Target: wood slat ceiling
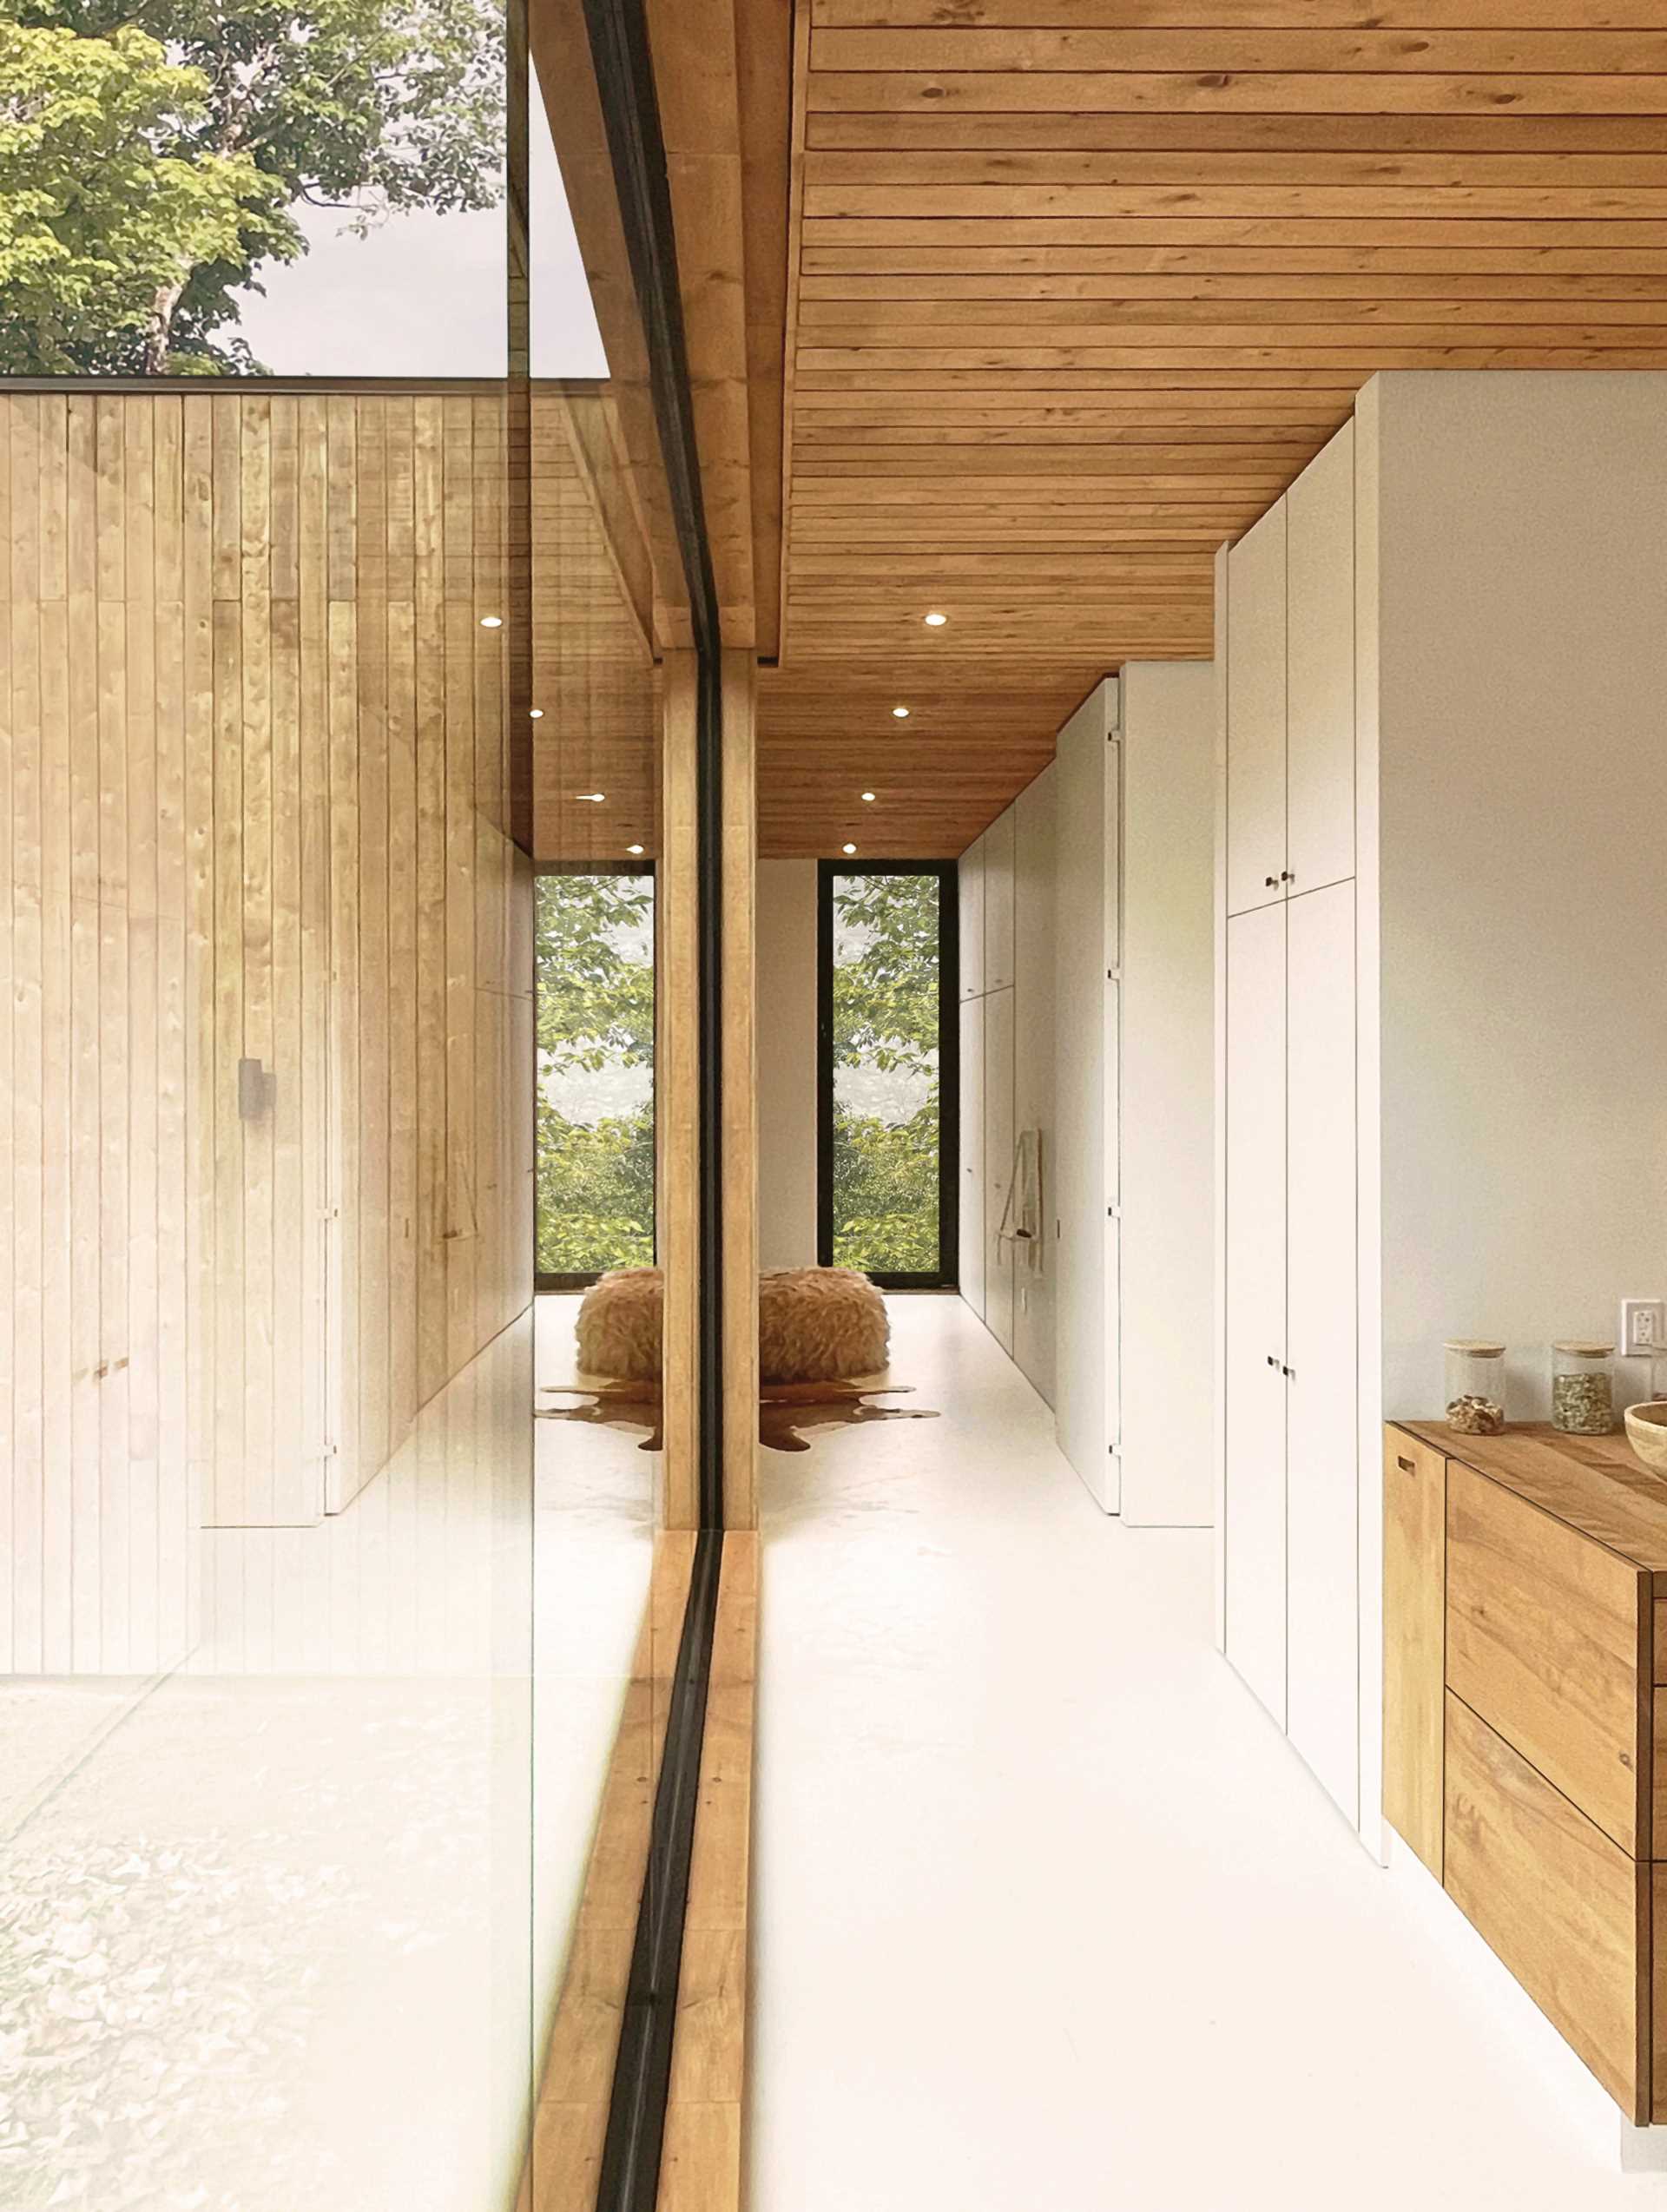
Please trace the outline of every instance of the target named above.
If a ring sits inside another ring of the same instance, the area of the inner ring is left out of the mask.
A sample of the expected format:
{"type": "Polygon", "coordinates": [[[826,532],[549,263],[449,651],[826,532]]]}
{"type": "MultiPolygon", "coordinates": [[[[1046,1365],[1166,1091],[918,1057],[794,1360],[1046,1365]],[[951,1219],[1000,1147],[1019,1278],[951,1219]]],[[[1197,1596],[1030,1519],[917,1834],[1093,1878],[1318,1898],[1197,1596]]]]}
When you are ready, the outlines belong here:
{"type": "Polygon", "coordinates": [[[868,727],[884,695],[932,702],[891,756],[907,807],[862,809],[868,850],[959,851],[1044,759],[1061,708],[1123,659],[1211,652],[1211,550],[1254,520],[1347,415],[1357,388],[1379,369],[1667,369],[1667,0],[800,0],[793,122],[781,668],[765,692],[761,831],[766,850],[835,850],[850,792],[883,781],[885,733],[868,727]],[[929,607],[952,617],[936,634],[920,624],[929,607]]]}

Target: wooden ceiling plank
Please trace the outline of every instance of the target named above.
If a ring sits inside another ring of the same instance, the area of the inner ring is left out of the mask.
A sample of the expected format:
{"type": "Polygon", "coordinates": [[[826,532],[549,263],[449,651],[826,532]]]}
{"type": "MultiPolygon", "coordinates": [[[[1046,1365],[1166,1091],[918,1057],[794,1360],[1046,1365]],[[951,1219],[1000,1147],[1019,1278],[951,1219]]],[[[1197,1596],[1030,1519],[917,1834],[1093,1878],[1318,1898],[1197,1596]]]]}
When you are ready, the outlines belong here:
{"type": "MultiPolygon", "coordinates": [[[[1462,116],[1359,114],[1085,114],[1067,111],[964,115],[932,111],[822,113],[807,118],[807,146],[820,150],[847,148],[938,150],[1064,148],[1069,149],[1212,151],[1251,149],[1437,153],[1446,151],[1659,153],[1660,135],[1651,120],[1630,117],[1559,115],[1524,116],[1504,111],[1462,116]]],[[[1657,28],[1661,19],[1655,0],[1648,0],[1657,28]]]]}
{"type": "Polygon", "coordinates": [[[939,102],[973,113],[1065,110],[1087,113],[1270,112],[1472,115],[1492,113],[1507,102],[1512,114],[1659,115],[1667,111],[1667,78],[1658,74],[1500,73],[1421,73],[1407,70],[1235,72],[1204,68],[1200,73],[1005,71],[895,72],[812,70],[808,85],[811,112],[939,111],[939,102]]]}
{"type": "MultiPolygon", "coordinates": [[[[1602,30],[1661,28],[1659,0],[954,0],[954,22],[971,30],[1025,29],[1085,32],[1138,28],[1300,30],[1310,27],[1365,30],[1420,30],[1441,27],[1602,30]]],[[[811,0],[811,19],[817,30],[942,29],[946,19],[945,0],[811,0]]]]}
{"type": "Polygon", "coordinates": [[[1111,28],[990,27],[957,23],[952,28],[813,29],[810,59],[813,75],[945,73],[1118,76],[1233,72],[1271,75],[1439,74],[1451,76],[1658,75],[1667,69],[1667,31],[1660,23],[1616,30],[1586,25],[1527,28],[1311,28],[1281,23],[1240,29],[1222,26],[1152,27],[1120,23],[1111,28]]]}

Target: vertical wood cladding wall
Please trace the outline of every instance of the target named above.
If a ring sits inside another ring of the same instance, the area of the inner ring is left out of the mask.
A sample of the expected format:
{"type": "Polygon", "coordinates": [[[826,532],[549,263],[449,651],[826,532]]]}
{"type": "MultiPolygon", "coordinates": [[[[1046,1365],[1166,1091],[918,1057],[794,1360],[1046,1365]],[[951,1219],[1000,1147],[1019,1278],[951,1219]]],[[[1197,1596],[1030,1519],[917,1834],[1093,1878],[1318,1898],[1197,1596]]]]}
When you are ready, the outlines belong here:
{"type": "Polygon", "coordinates": [[[0,534],[10,552],[0,605],[7,911],[0,918],[0,1509],[10,1572],[0,1578],[0,1662],[16,1671],[147,1671],[190,1643],[194,1529],[201,1524],[306,1523],[346,1502],[384,1463],[424,1404],[530,1296],[532,1029],[530,868],[509,842],[502,632],[479,627],[504,591],[503,411],[493,397],[217,392],[192,395],[16,395],[0,398],[0,534]]]}

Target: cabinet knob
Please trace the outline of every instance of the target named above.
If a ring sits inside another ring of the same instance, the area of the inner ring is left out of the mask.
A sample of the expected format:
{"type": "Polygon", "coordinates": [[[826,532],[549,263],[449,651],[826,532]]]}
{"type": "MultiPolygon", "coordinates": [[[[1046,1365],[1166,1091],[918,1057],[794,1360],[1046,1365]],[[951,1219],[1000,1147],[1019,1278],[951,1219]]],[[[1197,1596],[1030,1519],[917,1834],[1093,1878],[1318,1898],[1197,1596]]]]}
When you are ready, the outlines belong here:
{"type": "Polygon", "coordinates": [[[1280,881],[1288,883],[1295,880],[1294,872],[1287,870],[1281,872],[1280,881]]]}
{"type": "Polygon", "coordinates": [[[1275,887],[1279,879],[1271,874],[1265,878],[1265,887],[1275,887]]]}

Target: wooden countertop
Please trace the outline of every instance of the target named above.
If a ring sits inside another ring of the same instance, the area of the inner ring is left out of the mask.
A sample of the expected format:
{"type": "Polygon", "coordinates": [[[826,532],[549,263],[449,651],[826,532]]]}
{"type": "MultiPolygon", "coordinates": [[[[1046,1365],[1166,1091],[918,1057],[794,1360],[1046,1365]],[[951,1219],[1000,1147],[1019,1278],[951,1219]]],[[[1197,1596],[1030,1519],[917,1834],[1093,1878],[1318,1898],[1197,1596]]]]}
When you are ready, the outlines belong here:
{"type": "Polygon", "coordinates": [[[1394,1424],[1442,1453],[1490,1478],[1654,1576],[1667,1577],[1667,1484],[1644,1469],[1621,1432],[1598,1438],[1568,1435],[1544,1424],[1509,1424],[1500,1435],[1486,1438],[1461,1433],[1443,1421],[1401,1420],[1394,1424]]]}

